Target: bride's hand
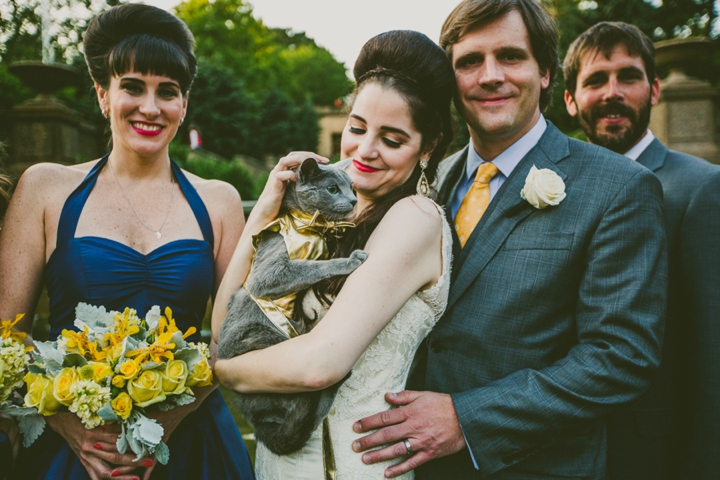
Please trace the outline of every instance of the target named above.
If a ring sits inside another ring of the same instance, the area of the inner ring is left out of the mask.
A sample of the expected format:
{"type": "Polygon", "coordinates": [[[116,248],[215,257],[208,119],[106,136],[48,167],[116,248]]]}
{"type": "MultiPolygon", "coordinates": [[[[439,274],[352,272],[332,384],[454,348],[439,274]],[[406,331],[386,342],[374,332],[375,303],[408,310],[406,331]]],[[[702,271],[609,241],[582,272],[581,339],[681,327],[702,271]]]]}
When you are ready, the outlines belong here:
{"type": "Polygon", "coordinates": [[[96,480],[112,478],[118,480],[130,480],[139,478],[139,474],[130,474],[134,470],[154,465],[154,461],[149,458],[143,458],[135,462],[135,455],[131,452],[122,455],[117,451],[116,443],[120,427],[116,425],[103,426],[88,430],[76,415],[68,412],[54,414],[46,418],[48,425],[65,439],[84,467],[92,480],[96,480]]]}
{"type": "Polygon", "coordinates": [[[248,224],[257,224],[261,229],[276,218],[278,214],[286,188],[287,182],[298,180],[294,170],[298,168],[304,160],[311,157],[316,159],[320,163],[325,164],[330,161],[326,158],[311,152],[300,152],[292,152],[279,160],[277,164],[270,173],[266,184],[261,195],[251,213],[248,219],[248,224]]]}

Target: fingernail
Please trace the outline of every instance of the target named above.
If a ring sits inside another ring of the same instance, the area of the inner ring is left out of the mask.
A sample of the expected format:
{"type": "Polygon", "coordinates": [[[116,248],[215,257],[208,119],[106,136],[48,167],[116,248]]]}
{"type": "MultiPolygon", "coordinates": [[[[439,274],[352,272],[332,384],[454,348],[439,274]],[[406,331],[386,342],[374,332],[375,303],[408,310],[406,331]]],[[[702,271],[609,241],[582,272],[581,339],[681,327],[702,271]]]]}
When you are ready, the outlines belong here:
{"type": "Polygon", "coordinates": [[[360,433],[362,431],[362,427],[360,422],[356,422],[353,426],[353,430],[356,432],[360,433]]]}
{"type": "Polygon", "coordinates": [[[353,450],[357,452],[360,450],[360,446],[359,442],[355,441],[352,446],[353,450]]]}
{"type": "Polygon", "coordinates": [[[153,462],[148,460],[144,462],[144,466],[149,467],[153,465],[153,462]]]}
{"type": "Polygon", "coordinates": [[[113,471],[111,474],[112,478],[113,477],[120,475],[120,472],[118,471],[113,471]]]}
{"type": "Polygon", "coordinates": [[[370,461],[371,459],[369,455],[363,455],[362,458],[363,463],[368,464],[370,464],[370,461]]]}
{"type": "Polygon", "coordinates": [[[397,397],[396,393],[392,392],[389,392],[388,395],[390,398],[395,398],[397,397]]]}
{"type": "Polygon", "coordinates": [[[100,450],[102,449],[102,446],[98,443],[97,443],[93,445],[94,448],[100,450]]]}

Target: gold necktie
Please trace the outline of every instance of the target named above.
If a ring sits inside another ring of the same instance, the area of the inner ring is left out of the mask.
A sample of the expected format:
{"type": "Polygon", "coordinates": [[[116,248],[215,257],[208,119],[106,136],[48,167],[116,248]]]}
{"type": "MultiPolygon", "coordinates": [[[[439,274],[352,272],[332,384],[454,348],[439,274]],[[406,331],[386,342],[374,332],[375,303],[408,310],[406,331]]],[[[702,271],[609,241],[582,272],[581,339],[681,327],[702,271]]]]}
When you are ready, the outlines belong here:
{"type": "Polygon", "coordinates": [[[490,202],[490,195],[489,182],[498,172],[497,168],[493,163],[488,162],[481,164],[478,168],[477,173],[474,181],[463,200],[459,208],[455,218],[455,226],[462,248],[465,245],[472,232],[486,210],[490,202]]]}

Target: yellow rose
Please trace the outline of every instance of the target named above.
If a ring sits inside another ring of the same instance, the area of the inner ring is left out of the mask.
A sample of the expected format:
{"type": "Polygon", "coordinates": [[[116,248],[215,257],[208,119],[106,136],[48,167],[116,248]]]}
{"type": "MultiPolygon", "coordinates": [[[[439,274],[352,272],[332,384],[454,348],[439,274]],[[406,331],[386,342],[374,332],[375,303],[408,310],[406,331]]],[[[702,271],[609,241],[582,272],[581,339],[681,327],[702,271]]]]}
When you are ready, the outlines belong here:
{"type": "Polygon", "coordinates": [[[142,372],[139,376],[128,382],[127,387],[128,393],[138,407],[144,407],[164,401],[166,397],[165,393],[162,388],[162,377],[159,372],[152,370],[147,370],[142,372]]]}
{"type": "Polygon", "coordinates": [[[55,378],[53,382],[53,394],[57,400],[63,405],[68,406],[73,402],[74,395],[71,391],[71,387],[79,378],[75,368],[63,368],[55,378]]]}
{"type": "Polygon", "coordinates": [[[105,385],[105,379],[113,374],[112,368],[107,364],[103,362],[89,362],[89,364],[93,369],[93,379],[97,384],[105,385]]]}
{"type": "Polygon", "coordinates": [[[194,367],[192,372],[188,377],[186,384],[189,387],[197,386],[199,387],[208,386],[212,384],[213,374],[208,362],[204,360],[197,363],[194,367]]]}
{"type": "Polygon", "coordinates": [[[122,376],[126,380],[130,380],[136,376],[140,371],[141,369],[137,362],[133,360],[126,360],[116,368],[118,374],[122,376]]]}
{"type": "Polygon", "coordinates": [[[125,386],[126,380],[122,375],[115,375],[112,380],[112,385],[118,388],[122,388],[125,386]]]}
{"type": "Polygon", "coordinates": [[[161,373],[163,378],[162,383],[163,389],[166,393],[175,395],[183,393],[186,388],[185,384],[188,373],[187,364],[181,360],[172,360],[167,363],[165,371],[161,373]]]}
{"type": "Polygon", "coordinates": [[[28,386],[28,390],[25,396],[25,406],[31,407],[35,407],[39,413],[45,416],[49,416],[54,414],[58,411],[60,404],[53,394],[53,380],[43,375],[37,375],[29,373],[23,378],[28,386]]]}
{"type": "Polygon", "coordinates": [[[115,399],[111,401],[111,406],[117,415],[124,420],[128,418],[132,410],[133,404],[131,397],[125,392],[121,392],[115,399]]]}

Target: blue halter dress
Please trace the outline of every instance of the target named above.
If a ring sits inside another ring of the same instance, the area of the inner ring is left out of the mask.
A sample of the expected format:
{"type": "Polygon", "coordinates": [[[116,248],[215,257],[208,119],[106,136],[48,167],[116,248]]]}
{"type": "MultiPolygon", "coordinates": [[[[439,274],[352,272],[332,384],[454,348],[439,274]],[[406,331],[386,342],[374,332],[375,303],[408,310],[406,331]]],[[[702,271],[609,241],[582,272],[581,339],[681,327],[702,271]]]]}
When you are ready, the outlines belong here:
{"type": "MultiPolygon", "coordinates": [[[[214,265],[212,224],[206,208],[196,191],[177,165],[171,161],[173,173],[199,224],[204,239],[181,239],[164,244],[146,255],[114,240],[90,236],[74,238],[78,219],[101,170],[107,161],[107,154],[96,165],[66,201],[59,220],[56,248],[46,266],[46,282],[50,304],[50,338],[56,338],[63,329],[73,329],[75,307],[81,302],[120,311],[126,307],[135,308],[141,317],[154,305],[171,307],[178,326],[183,331],[194,325],[199,331],[187,340],[198,341],[201,324],[212,290],[214,265]]],[[[249,457],[234,421],[219,391],[215,389],[198,408],[184,419],[169,438],[170,460],[167,466],[157,465],[153,472],[152,479],[191,480],[253,479],[249,457]]],[[[48,427],[29,449],[23,449],[15,464],[12,479],[79,480],[89,479],[87,472],[69,446],[60,435],[48,427]]]]}

